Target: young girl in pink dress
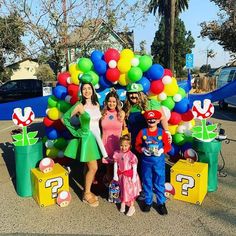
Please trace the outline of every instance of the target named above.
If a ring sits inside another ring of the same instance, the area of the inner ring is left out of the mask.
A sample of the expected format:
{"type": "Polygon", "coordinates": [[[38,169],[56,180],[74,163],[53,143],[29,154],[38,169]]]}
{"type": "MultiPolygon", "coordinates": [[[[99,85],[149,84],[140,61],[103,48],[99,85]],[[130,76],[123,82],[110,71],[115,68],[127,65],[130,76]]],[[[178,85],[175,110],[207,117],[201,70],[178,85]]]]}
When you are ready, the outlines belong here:
{"type": "Polygon", "coordinates": [[[114,174],[113,178],[114,180],[119,182],[120,190],[120,195],[121,205],[120,212],[124,213],[126,205],[130,207],[126,215],[131,216],[135,213],[135,209],[134,204],[135,200],[141,191],[141,185],[139,177],[137,173],[137,168],[138,160],[136,156],[130,151],[131,145],[131,140],[129,135],[125,135],[120,138],[120,151],[116,151],[113,157],[114,159],[114,174]]]}
{"type": "Polygon", "coordinates": [[[102,133],[102,140],[106,150],[108,157],[107,159],[103,158],[102,163],[107,164],[106,169],[106,173],[104,177],[104,182],[109,184],[112,179],[113,175],[113,157],[115,150],[119,150],[120,142],[119,140],[121,136],[122,130],[124,128],[125,124],[124,120],[125,116],[124,112],[121,108],[121,103],[115,89],[112,88],[110,92],[106,95],[105,99],[104,106],[102,113],[101,125],[102,133]]]}

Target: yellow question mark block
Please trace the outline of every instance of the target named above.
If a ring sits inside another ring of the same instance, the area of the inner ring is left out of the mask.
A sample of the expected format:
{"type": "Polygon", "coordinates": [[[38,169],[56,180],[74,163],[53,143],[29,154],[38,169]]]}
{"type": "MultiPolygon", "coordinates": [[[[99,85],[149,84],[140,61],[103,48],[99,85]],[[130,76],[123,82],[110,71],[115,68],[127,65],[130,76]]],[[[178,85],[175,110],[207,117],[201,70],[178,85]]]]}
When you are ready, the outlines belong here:
{"type": "Polygon", "coordinates": [[[39,170],[39,168],[35,168],[31,170],[31,179],[32,185],[33,197],[40,207],[43,207],[51,205],[56,204],[56,199],[59,192],[64,190],[69,191],[69,177],[68,179],[69,174],[68,173],[60,164],[56,163],[54,166],[52,171],[47,173],[44,173],[39,170]]]}
{"type": "Polygon", "coordinates": [[[208,178],[208,164],[204,163],[197,162],[191,163],[189,161],[185,160],[179,160],[171,169],[171,183],[174,187],[175,188],[175,192],[174,199],[180,200],[200,205],[204,199],[206,194],[207,194],[208,178]]]}

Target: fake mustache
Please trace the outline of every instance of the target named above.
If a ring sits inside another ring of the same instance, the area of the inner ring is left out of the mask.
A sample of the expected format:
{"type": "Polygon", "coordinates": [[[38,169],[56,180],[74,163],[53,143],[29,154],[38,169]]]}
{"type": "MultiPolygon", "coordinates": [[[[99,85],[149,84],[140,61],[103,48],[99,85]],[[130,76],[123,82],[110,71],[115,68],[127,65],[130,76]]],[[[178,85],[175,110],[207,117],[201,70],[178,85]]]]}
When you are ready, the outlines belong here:
{"type": "Polygon", "coordinates": [[[153,124],[157,121],[154,119],[150,119],[146,121],[150,124],[153,124]]]}

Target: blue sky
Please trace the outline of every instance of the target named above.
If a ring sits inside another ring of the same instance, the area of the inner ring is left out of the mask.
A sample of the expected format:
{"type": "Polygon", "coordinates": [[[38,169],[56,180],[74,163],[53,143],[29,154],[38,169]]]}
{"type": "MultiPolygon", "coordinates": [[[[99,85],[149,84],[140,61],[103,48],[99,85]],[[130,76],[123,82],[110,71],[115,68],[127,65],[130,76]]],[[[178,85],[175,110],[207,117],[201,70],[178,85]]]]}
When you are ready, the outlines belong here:
{"type": "MultiPolygon", "coordinates": [[[[182,13],[180,17],[184,21],[186,29],[191,31],[193,36],[195,40],[195,47],[192,52],[194,55],[194,66],[198,67],[202,65],[202,64],[206,64],[206,52],[207,48],[212,49],[217,53],[214,59],[209,59],[208,63],[211,64],[211,67],[218,67],[226,64],[229,60],[229,53],[225,51],[217,42],[213,42],[207,39],[198,38],[201,30],[200,23],[204,21],[210,21],[216,19],[218,19],[217,14],[219,11],[218,7],[212,2],[208,0],[190,0],[189,5],[189,9],[182,13]]],[[[134,29],[135,39],[135,49],[139,49],[139,42],[146,39],[147,45],[147,49],[150,53],[150,46],[152,43],[155,33],[157,29],[158,22],[154,16],[150,15],[149,19],[143,28],[141,27],[134,29]]]]}

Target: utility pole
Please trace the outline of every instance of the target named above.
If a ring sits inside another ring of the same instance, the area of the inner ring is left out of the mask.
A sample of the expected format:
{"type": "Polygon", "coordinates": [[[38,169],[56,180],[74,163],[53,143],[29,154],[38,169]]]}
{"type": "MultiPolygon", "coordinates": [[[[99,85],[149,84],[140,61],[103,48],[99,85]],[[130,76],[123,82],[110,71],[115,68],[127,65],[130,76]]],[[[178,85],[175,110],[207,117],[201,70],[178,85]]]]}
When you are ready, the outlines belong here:
{"type": "Polygon", "coordinates": [[[62,27],[64,31],[63,33],[64,35],[63,41],[64,43],[64,48],[66,68],[67,72],[69,68],[68,53],[67,37],[67,13],[66,4],[66,0],[62,0],[63,16],[64,17],[63,20],[63,27],[62,27]]]}

